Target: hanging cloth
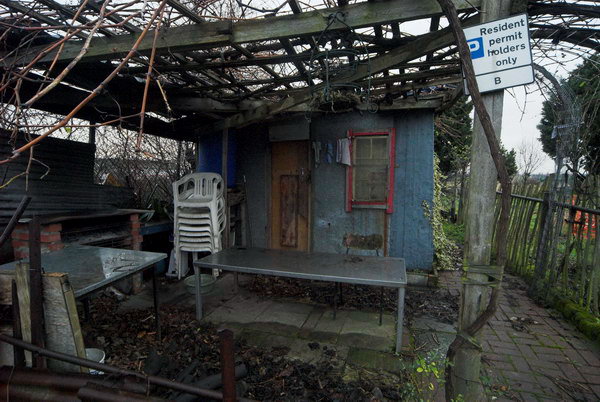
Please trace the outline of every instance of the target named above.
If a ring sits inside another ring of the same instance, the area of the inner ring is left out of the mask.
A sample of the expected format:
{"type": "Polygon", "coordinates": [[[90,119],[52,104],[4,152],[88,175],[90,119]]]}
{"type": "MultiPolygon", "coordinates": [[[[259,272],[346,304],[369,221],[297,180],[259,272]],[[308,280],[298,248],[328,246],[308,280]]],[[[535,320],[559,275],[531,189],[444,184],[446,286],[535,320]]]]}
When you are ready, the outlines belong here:
{"type": "Polygon", "coordinates": [[[351,166],[350,149],[350,139],[346,138],[342,138],[337,140],[336,158],[336,162],[346,165],[351,166]]]}

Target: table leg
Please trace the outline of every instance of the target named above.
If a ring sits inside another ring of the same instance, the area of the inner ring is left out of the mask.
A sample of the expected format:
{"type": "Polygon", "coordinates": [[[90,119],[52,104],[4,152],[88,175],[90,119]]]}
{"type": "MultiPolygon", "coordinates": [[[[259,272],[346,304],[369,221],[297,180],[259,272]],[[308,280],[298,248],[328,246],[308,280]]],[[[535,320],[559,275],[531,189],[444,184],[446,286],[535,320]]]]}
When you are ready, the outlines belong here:
{"type": "Polygon", "coordinates": [[[201,285],[201,280],[200,269],[194,264],[195,286],[196,290],[195,294],[196,310],[196,318],[199,322],[201,320],[203,315],[202,312],[202,308],[201,285]]]}
{"type": "Polygon", "coordinates": [[[238,272],[234,272],[234,292],[237,294],[239,291],[239,283],[238,272]]]}
{"type": "Polygon", "coordinates": [[[339,284],[335,283],[334,285],[333,298],[333,305],[334,309],[333,313],[333,317],[334,321],[336,319],[337,311],[337,292],[338,290],[337,285],[339,284]]]}
{"type": "Polygon", "coordinates": [[[156,268],[154,265],[151,269],[152,284],[153,290],[153,300],[154,304],[155,320],[157,335],[159,342],[162,338],[161,329],[161,324],[159,312],[159,306],[158,285],[156,275],[156,268]]]}
{"type": "Polygon", "coordinates": [[[401,286],[398,290],[398,295],[397,318],[397,330],[396,349],[396,353],[400,353],[402,346],[403,323],[404,311],[405,288],[401,286]]]}
{"type": "Polygon", "coordinates": [[[383,302],[384,296],[384,288],[383,285],[380,289],[380,302],[379,321],[379,326],[383,325],[382,324],[383,312],[383,306],[384,300],[383,302]]]}

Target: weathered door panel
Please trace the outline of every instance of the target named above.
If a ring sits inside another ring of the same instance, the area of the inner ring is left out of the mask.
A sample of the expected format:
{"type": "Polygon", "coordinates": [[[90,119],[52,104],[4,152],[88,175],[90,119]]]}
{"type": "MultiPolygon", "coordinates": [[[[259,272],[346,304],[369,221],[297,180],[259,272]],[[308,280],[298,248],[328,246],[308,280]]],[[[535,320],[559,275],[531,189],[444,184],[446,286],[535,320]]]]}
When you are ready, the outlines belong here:
{"type": "Polygon", "coordinates": [[[307,251],[309,242],[309,202],[310,196],[309,151],[309,141],[304,141],[272,142],[271,185],[271,247],[277,249],[290,249],[307,251]]]}

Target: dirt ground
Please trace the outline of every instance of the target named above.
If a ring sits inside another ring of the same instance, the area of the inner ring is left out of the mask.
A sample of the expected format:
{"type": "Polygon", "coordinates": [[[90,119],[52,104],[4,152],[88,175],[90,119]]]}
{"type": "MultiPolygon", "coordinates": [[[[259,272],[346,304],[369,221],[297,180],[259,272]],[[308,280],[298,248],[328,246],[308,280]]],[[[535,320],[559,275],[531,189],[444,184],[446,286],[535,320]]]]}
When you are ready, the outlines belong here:
{"type": "MultiPolygon", "coordinates": [[[[194,321],[194,308],[166,306],[161,313],[163,336],[161,343],[157,341],[154,330],[154,319],[152,309],[133,310],[125,312],[118,312],[118,301],[108,295],[94,299],[91,319],[83,324],[86,345],[106,350],[108,364],[161,376],[187,383],[195,383],[206,377],[220,372],[219,340],[216,328],[194,321]]],[[[236,365],[244,364],[248,374],[238,384],[245,397],[267,401],[370,401],[403,399],[402,380],[395,385],[389,385],[389,381],[379,381],[377,376],[346,382],[341,373],[331,364],[335,357],[335,351],[323,350],[323,355],[329,357],[313,365],[286,358],[287,350],[283,349],[266,350],[249,346],[242,341],[236,341],[236,365]]],[[[189,400],[183,395],[157,388],[155,395],[177,400],[189,400]]],[[[321,348],[318,343],[307,345],[312,348],[321,348]]]]}

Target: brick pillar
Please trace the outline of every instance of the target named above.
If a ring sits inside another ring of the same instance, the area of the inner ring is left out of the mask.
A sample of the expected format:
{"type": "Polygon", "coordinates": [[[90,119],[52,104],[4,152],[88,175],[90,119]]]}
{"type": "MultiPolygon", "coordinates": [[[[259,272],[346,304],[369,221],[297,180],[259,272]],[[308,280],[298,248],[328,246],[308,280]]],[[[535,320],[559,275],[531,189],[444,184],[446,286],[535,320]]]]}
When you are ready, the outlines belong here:
{"type": "MultiPolygon", "coordinates": [[[[42,253],[45,253],[62,249],[64,246],[61,239],[61,235],[62,225],[58,223],[53,224],[43,225],[42,224],[40,240],[42,253]]],[[[27,224],[18,224],[11,235],[13,250],[15,259],[27,259],[29,256],[29,232],[27,224]]]]}
{"type": "Polygon", "coordinates": [[[141,225],[138,214],[133,214],[130,216],[131,236],[131,246],[133,250],[141,250],[141,245],[143,241],[143,237],[140,233],[140,229],[141,225]]]}
{"type": "MultiPolygon", "coordinates": [[[[143,241],[143,237],[140,233],[140,229],[141,225],[138,214],[130,214],[131,240],[131,246],[132,250],[141,250],[141,246],[143,241]]],[[[132,293],[136,294],[143,290],[143,279],[142,274],[137,274],[132,277],[132,293]]]]}

